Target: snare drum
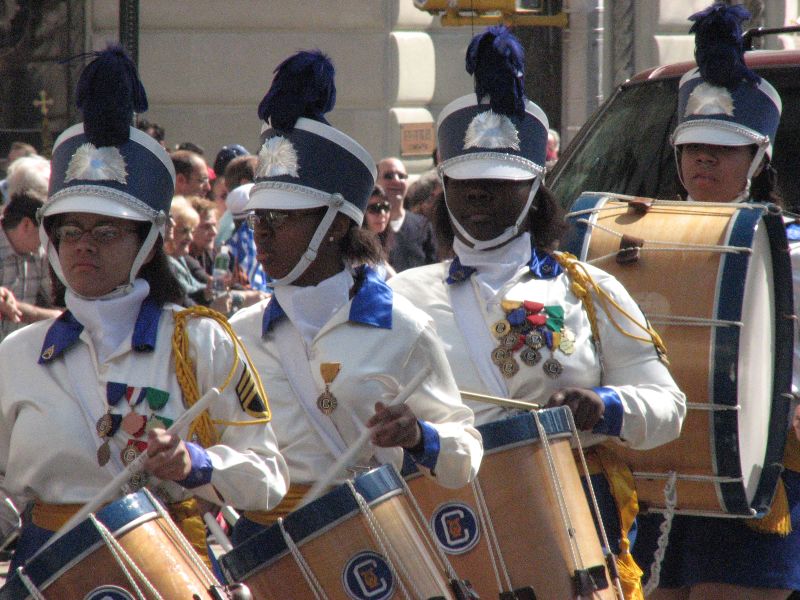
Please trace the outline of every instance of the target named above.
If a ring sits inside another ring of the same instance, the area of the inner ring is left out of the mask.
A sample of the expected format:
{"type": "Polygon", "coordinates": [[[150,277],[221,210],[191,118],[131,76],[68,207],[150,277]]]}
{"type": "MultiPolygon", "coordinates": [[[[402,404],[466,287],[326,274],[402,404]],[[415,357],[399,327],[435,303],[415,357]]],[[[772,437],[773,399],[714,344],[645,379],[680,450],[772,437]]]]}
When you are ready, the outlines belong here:
{"type": "Polygon", "coordinates": [[[543,444],[534,416],[526,413],[477,427],[483,437],[484,455],[478,476],[472,485],[456,490],[446,489],[417,473],[407,475],[408,485],[427,518],[438,542],[460,577],[468,579],[481,598],[497,598],[501,592],[517,591],[520,598],[573,598],[577,596],[576,581],[581,580],[596,590],[583,589],[584,595],[594,598],[616,598],[606,569],[606,562],[571,450],[572,429],[567,406],[536,412],[547,438],[547,445],[543,444]]]}
{"type": "Polygon", "coordinates": [[[672,375],[687,397],[687,416],[679,439],[651,451],[634,451],[612,446],[631,465],[640,502],[651,509],[663,510],[665,483],[672,473],[676,475],[677,512],[713,516],[763,516],[769,508],[780,473],[786,435],[791,378],[793,310],[791,270],[784,225],[780,214],[758,204],[726,204],[662,201],[586,193],[574,203],[569,218],[574,227],[564,249],[616,276],[639,304],[668,347],[672,375]]]}
{"type": "Polygon", "coordinates": [[[188,598],[211,599],[210,588],[219,584],[174,525],[162,507],[145,491],[128,495],[96,512],[95,521],[87,519],[32,557],[20,572],[13,573],[0,591],[0,600],[20,600],[34,597],[31,588],[48,598],[95,600],[133,600],[139,597],[136,586],[147,599],[159,597],[165,600],[184,600],[188,598]]]}
{"type": "Polygon", "coordinates": [[[291,513],[283,520],[253,536],[220,559],[228,580],[246,583],[256,598],[307,600],[324,597],[334,600],[383,600],[393,597],[453,599],[443,567],[432,555],[430,543],[424,538],[421,527],[405,496],[403,482],[392,466],[386,465],[361,475],[291,513]]]}

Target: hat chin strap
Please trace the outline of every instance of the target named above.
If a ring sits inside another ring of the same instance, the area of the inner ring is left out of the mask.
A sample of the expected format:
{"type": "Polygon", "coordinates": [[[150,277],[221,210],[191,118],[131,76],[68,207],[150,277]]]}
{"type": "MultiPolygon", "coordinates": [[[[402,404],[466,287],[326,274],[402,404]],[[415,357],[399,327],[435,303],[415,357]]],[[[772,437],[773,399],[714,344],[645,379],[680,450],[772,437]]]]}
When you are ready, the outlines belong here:
{"type": "Polygon", "coordinates": [[[341,208],[345,202],[344,198],[340,194],[336,193],[331,195],[331,197],[327,210],[310,241],[306,250],[298,262],[285,277],[274,279],[269,283],[273,286],[287,286],[293,284],[307,269],[316,258],[320,245],[341,208]]]}
{"type": "Polygon", "coordinates": [[[92,298],[83,296],[75,291],[70,285],[64,275],[58,254],[54,245],[47,234],[43,222],[39,228],[39,237],[41,245],[46,248],[49,261],[57,277],[70,292],[80,298],[88,300],[108,299],[123,296],[131,291],[135,280],[146,258],[154,246],[158,236],[163,230],[166,220],[165,213],[160,213],[152,223],[147,235],[135,257],[130,270],[128,282],[115,288],[110,292],[102,296],[92,298]]]}
{"type": "Polygon", "coordinates": [[[540,178],[536,177],[532,184],[527,201],[518,216],[514,225],[508,227],[498,236],[489,240],[479,240],[470,235],[465,228],[461,225],[453,214],[447,202],[447,196],[446,189],[443,191],[446,205],[451,222],[463,239],[470,243],[473,248],[478,251],[485,250],[497,247],[514,238],[519,234],[521,225],[528,215],[534,199],[540,185],[540,178]]]}

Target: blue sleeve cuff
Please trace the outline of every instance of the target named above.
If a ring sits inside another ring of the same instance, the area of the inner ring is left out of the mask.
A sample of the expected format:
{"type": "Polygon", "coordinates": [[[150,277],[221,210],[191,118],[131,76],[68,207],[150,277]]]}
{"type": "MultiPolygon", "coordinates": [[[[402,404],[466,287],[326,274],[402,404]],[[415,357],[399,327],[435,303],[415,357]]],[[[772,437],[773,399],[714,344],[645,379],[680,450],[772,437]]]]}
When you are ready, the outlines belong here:
{"type": "Polygon", "coordinates": [[[191,469],[186,479],[175,482],[188,489],[195,488],[210,483],[213,471],[213,467],[208,452],[201,446],[192,442],[185,441],[184,443],[190,456],[191,464],[191,469]]]}
{"type": "Polygon", "coordinates": [[[620,435],[623,423],[623,413],[624,413],[622,401],[617,393],[613,389],[606,387],[594,387],[593,389],[601,398],[605,406],[604,415],[591,431],[594,433],[618,437],[620,435]]]}
{"type": "Polygon", "coordinates": [[[411,452],[406,449],[406,453],[412,458],[415,463],[424,467],[431,471],[435,468],[440,450],[440,440],[439,435],[435,428],[421,420],[418,420],[422,436],[422,451],[418,452],[411,452]]]}

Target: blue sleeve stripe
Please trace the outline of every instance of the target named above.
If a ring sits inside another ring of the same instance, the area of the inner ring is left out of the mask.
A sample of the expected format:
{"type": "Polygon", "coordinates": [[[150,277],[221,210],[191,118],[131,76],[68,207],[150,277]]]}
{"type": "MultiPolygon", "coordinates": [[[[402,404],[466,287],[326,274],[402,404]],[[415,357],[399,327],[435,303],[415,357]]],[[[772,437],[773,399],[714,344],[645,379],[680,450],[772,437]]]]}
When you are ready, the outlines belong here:
{"type": "Polygon", "coordinates": [[[201,446],[192,442],[184,442],[191,459],[191,469],[186,479],[175,482],[188,489],[195,488],[210,483],[213,472],[213,467],[209,456],[206,450],[201,446]]]}
{"type": "Polygon", "coordinates": [[[616,391],[608,387],[594,387],[593,390],[599,395],[603,402],[605,407],[604,415],[593,429],[593,433],[603,434],[613,436],[619,436],[622,428],[624,411],[622,401],[616,391]]]}
{"type": "Polygon", "coordinates": [[[440,450],[440,440],[439,435],[436,429],[422,420],[418,420],[422,435],[423,449],[421,452],[406,452],[415,462],[431,471],[434,471],[440,450]]]}

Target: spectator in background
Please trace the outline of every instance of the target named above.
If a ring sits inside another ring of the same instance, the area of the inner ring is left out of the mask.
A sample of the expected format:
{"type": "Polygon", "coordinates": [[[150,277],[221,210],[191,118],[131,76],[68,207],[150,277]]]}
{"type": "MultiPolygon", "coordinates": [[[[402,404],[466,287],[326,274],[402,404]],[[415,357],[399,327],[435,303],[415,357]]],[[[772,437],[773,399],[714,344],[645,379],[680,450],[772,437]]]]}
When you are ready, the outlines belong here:
{"type": "Polygon", "coordinates": [[[171,154],[172,161],[176,172],[175,196],[197,196],[206,197],[211,188],[207,165],[202,156],[194,152],[186,150],[178,150],[171,154]]]}
{"type": "Polygon", "coordinates": [[[548,129],[548,136],[546,148],[546,170],[548,171],[553,168],[558,159],[560,150],[560,135],[555,129],[548,129]]]}
{"type": "Polygon", "coordinates": [[[195,230],[189,251],[190,256],[199,262],[209,276],[213,275],[214,260],[216,254],[214,244],[217,232],[217,206],[213,201],[197,196],[192,196],[187,199],[199,216],[199,222],[195,230]]]}
{"type": "Polygon", "coordinates": [[[217,205],[218,231],[215,243],[216,249],[233,234],[233,219],[227,210],[226,199],[230,189],[227,184],[225,174],[227,166],[237,157],[248,156],[249,152],[242,146],[238,144],[232,144],[221,147],[212,166],[217,176],[212,185],[210,197],[217,205]]]}
{"type": "Polygon", "coordinates": [[[389,219],[391,206],[386,197],[386,193],[381,186],[375,185],[372,191],[365,210],[365,218],[362,227],[374,233],[380,243],[382,251],[382,263],[374,265],[377,272],[386,280],[396,273],[393,268],[387,261],[388,249],[394,239],[394,233],[389,226],[389,219]]]}
{"type": "Polygon", "coordinates": [[[25,324],[59,315],[61,310],[52,307],[52,287],[46,254],[40,243],[36,213],[43,204],[44,198],[28,191],[14,194],[4,210],[0,224],[0,295],[0,340],[25,324]]]}
{"type": "Polygon", "coordinates": [[[405,210],[404,203],[408,187],[408,175],[404,165],[400,159],[393,157],[381,159],[377,166],[378,182],[384,189],[391,205],[390,226],[395,234],[394,242],[389,250],[389,262],[397,272],[411,268],[436,262],[437,255],[432,226],[428,220],[421,216],[405,210]]]}
{"type": "MultiPolygon", "coordinates": [[[[16,159],[28,156],[33,156],[37,155],[36,149],[32,145],[19,141],[13,141],[8,152],[5,168],[7,173],[8,168],[16,159]]],[[[11,196],[8,193],[8,186],[7,179],[0,180],[0,204],[6,204],[11,196]]]]}
{"type": "Polygon", "coordinates": [[[48,192],[50,173],[50,161],[43,157],[36,155],[17,158],[9,167],[6,180],[8,197],[12,197],[17,193],[29,191],[38,196],[46,197],[48,192]]]}
{"type": "Polygon", "coordinates": [[[183,289],[185,294],[193,303],[207,305],[212,300],[209,282],[210,278],[199,263],[188,254],[193,237],[200,220],[198,213],[185,197],[175,196],[170,207],[171,235],[165,242],[165,250],[169,258],[172,268],[183,289]]]}
{"type": "Polygon", "coordinates": [[[204,148],[192,142],[187,141],[176,145],[175,151],[187,151],[192,152],[204,158],[205,154],[204,148]]]}
{"type": "Polygon", "coordinates": [[[409,186],[405,203],[408,210],[425,217],[428,221],[432,221],[433,210],[436,204],[438,196],[442,194],[442,188],[440,179],[436,169],[430,169],[424,173],[413,183],[409,186]]]}
{"type": "Polygon", "coordinates": [[[227,201],[229,210],[233,216],[235,229],[233,236],[224,245],[230,249],[231,267],[234,276],[233,280],[244,287],[261,292],[272,292],[271,288],[268,284],[268,278],[258,259],[256,246],[252,230],[247,223],[247,216],[251,213],[245,207],[249,200],[249,194],[254,183],[246,183],[235,188],[229,193],[227,201]]]}
{"type": "Polygon", "coordinates": [[[166,147],[165,138],[165,131],[163,127],[156,123],[140,117],[138,120],[137,128],[146,133],[157,141],[162,147],[166,147]]]}
{"type": "MultiPolygon", "coordinates": [[[[256,168],[258,160],[256,156],[248,155],[236,157],[229,161],[225,169],[224,176],[225,184],[227,191],[228,196],[231,191],[240,186],[254,181],[256,168]]],[[[233,216],[228,206],[225,213],[221,215],[215,245],[219,247],[226,242],[233,234],[235,229],[233,216]]]]}

